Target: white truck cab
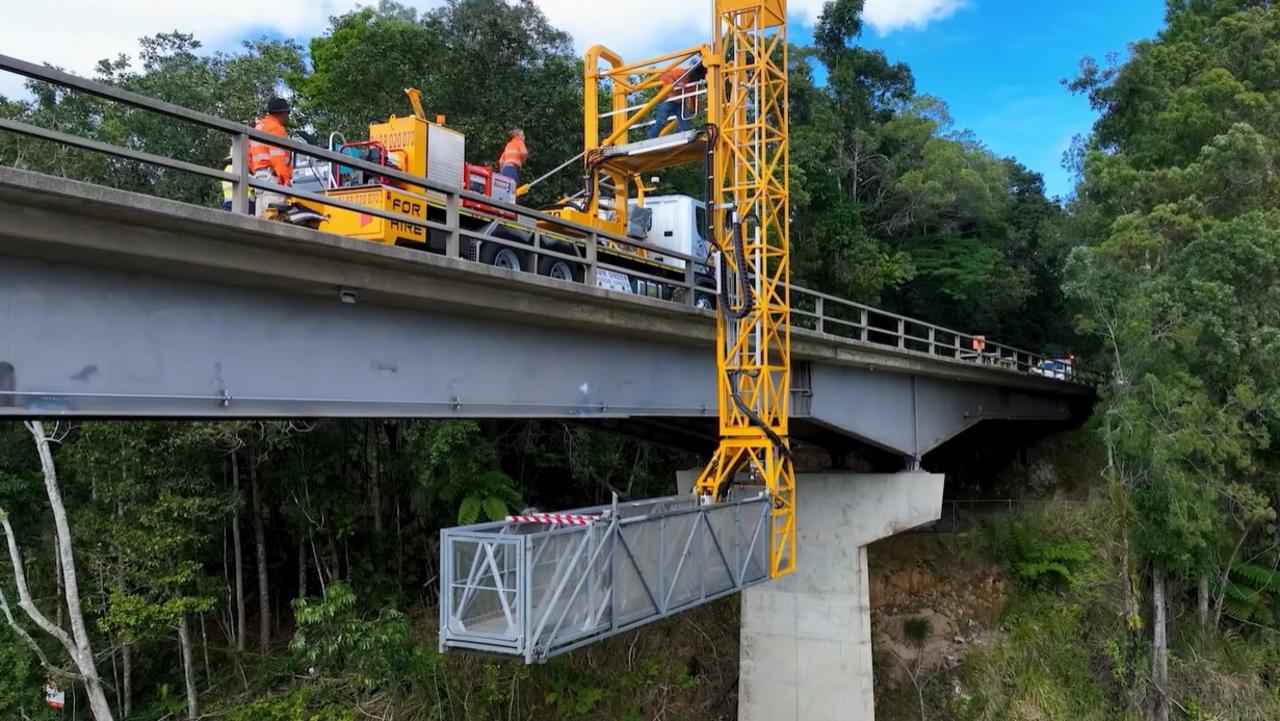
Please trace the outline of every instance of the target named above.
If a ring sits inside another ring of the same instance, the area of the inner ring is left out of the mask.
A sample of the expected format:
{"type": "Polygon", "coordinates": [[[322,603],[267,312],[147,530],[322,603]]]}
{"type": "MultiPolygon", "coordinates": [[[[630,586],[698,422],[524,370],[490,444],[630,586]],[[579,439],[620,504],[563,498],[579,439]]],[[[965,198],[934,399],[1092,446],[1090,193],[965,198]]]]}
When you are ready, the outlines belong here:
{"type": "Polygon", "coordinates": [[[705,262],[708,256],[708,241],[704,236],[706,224],[706,208],[703,202],[686,195],[672,195],[646,198],[643,206],[650,211],[652,220],[648,234],[644,239],[647,245],[654,250],[652,259],[676,269],[684,270],[685,261],[678,258],[669,258],[662,255],[660,250],[667,250],[697,258],[705,262]]]}
{"type": "MultiPolygon", "coordinates": [[[[683,281],[686,262],[683,258],[666,256],[663,250],[696,258],[694,279],[697,290],[694,295],[694,306],[706,309],[715,308],[716,285],[712,268],[714,264],[709,258],[709,243],[705,237],[706,215],[705,203],[685,195],[646,197],[641,210],[639,203],[633,201],[630,205],[633,220],[649,215],[648,228],[641,238],[637,232],[631,236],[643,242],[647,260],[667,268],[673,279],[679,278],[683,281]]],[[[597,272],[597,286],[610,290],[683,302],[681,298],[686,291],[617,271],[600,268],[597,272]]]]}

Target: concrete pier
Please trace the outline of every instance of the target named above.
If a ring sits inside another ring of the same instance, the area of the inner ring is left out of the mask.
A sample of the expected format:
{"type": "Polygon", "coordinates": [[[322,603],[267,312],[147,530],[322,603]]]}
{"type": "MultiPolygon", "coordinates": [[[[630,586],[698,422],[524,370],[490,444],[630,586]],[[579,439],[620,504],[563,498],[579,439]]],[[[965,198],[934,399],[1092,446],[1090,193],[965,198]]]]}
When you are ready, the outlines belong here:
{"type": "Polygon", "coordinates": [[[919,472],[892,474],[863,474],[841,473],[801,474],[797,480],[797,571],[791,576],[744,591],[742,600],[739,721],[874,721],[874,703],[867,544],[940,518],[944,476],[919,472]]]}

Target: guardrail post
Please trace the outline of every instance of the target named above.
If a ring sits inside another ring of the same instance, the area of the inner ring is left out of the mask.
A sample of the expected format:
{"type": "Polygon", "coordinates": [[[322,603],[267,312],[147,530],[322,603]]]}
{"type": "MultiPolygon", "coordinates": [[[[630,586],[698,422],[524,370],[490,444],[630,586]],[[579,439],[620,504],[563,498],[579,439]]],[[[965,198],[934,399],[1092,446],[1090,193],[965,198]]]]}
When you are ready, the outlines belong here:
{"type": "Polygon", "coordinates": [[[933,326],[929,326],[928,339],[929,346],[928,353],[931,355],[936,355],[936,328],[933,326]]]}
{"type": "Polygon", "coordinates": [[[232,183],[232,212],[241,215],[250,215],[249,199],[248,170],[248,138],[243,134],[232,135],[231,144],[232,174],[236,176],[232,183]]]}
{"type": "Polygon", "coordinates": [[[868,312],[864,307],[859,310],[859,318],[860,322],[859,335],[858,340],[865,342],[869,342],[869,316],[868,312]]]}
{"type": "Polygon", "coordinates": [[[898,348],[901,349],[906,349],[906,323],[905,319],[899,318],[897,322],[898,348]]]}
{"type": "Polygon", "coordinates": [[[685,260],[684,273],[684,286],[687,290],[687,296],[685,304],[691,307],[696,306],[696,288],[694,264],[693,260],[685,260]]]}
{"type": "Polygon", "coordinates": [[[584,283],[589,287],[593,288],[597,287],[597,262],[598,240],[597,234],[593,232],[586,237],[586,245],[585,252],[586,266],[584,270],[584,283]]]}
{"type": "Polygon", "coordinates": [[[448,195],[446,207],[446,224],[448,228],[447,233],[445,254],[447,258],[460,258],[460,196],[455,192],[448,195]]]}
{"type": "Polygon", "coordinates": [[[825,307],[825,299],[821,296],[817,296],[815,304],[816,328],[815,330],[820,333],[825,333],[825,319],[824,315],[825,307]]]}

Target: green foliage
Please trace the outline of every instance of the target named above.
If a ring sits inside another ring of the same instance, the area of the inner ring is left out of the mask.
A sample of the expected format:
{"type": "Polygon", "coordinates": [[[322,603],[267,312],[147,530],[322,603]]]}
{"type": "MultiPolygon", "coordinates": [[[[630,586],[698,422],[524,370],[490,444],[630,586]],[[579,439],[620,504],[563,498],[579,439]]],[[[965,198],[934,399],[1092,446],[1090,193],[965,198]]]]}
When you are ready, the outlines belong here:
{"type": "Polygon", "coordinates": [[[864,302],[881,303],[915,316],[1039,347],[1063,342],[1069,331],[1062,319],[1059,274],[1068,247],[1055,233],[1061,210],[1045,197],[1042,179],[1013,160],[998,158],[970,134],[954,131],[944,101],[915,93],[913,74],[905,64],[890,62],[882,51],[859,47],[863,1],[829,2],[814,29],[815,47],[794,49],[791,63],[792,255],[798,282],[864,302]],[[827,71],[825,85],[815,81],[815,65],[827,71]]]}
{"type": "Polygon", "coordinates": [[[328,586],[322,600],[296,599],[293,605],[297,629],[289,647],[301,665],[310,675],[321,674],[326,677],[350,677],[366,688],[394,688],[405,682],[405,677],[421,670],[424,664],[423,655],[410,643],[408,619],[400,612],[384,608],[371,618],[360,612],[355,594],[347,583],[333,583],[328,586]]]}
{"type": "Polygon", "coordinates": [[[422,460],[413,499],[415,510],[425,512],[431,501],[438,500],[457,510],[456,519],[459,524],[466,525],[477,522],[482,514],[489,520],[501,520],[513,510],[518,510],[523,502],[513,479],[495,467],[498,462],[497,450],[484,437],[478,424],[471,421],[441,421],[430,425],[418,440],[418,451],[422,460]]]}
{"type": "Polygon", "coordinates": [[[1225,592],[1224,610],[1232,617],[1240,621],[1257,623],[1274,627],[1280,617],[1280,573],[1273,568],[1244,563],[1233,566],[1225,592]]]}
{"type": "MultiPolygon", "coordinates": [[[[1140,562],[1125,575],[1140,578],[1143,561],[1157,564],[1178,584],[1194,587],[1204,578],[1218,578],[1239,559],[1267,552],[1263,540],[1274,536],[1278,493],[1273,439],[1280,428],[1280,341],[1280,298],[1275,291],[1280,268],[1280,184],[1276,173],[1280,131],[1271,119],[1280,97],[1280,82],[1258,69],[1271,67],[1280,55],[1280,8],[1269,2],[1195,0],[1169,3],[1168,26],[1153,40],[1136,43],[1126,63],[1105,69],[1087,60],[1072,87],[1087,93],[1101,116],[1085,149],[1072,221],[1084,242],[1069,262],[1067,292],[1081,311],[1080,329],[1097,337],[1102,362],[1110,363],[1114,382],[1103,391],[1097,427],[1109,452],[1108,480],[1140,562]]],[[[1271,618],[1272,601],[1234,570],[1224,594],[1229,615],[1254,622],[1271,618]]]]}
{"type": "MultiPolygon", "coordinates": [[[[528,172],[536,177],[581,151],[582,95],[581,63],[574,55],[568,34],[552,26],[533,1],[451,0],[420,15],[410,7],[386,0],[375,7],[363,8],[331,19],[330,30],[310,42],[312,73],[292,76],[307,110],[319,129],[340,131],[353,138],[366,136],[369,123],[408,113],[403,88],[421,88],[424,106],[431,114],[445,114],[450,125],[466,133],[469,162],[494,164],[512,126],[525,129],[530,153],[528,172]]],[[[575,182],[571,174],[564,174],[538,190],[529,202],[551,201],[575,182]]]]}
{"type": "Polygon", "coordinates": [[[1054,588],[1078,586],[1091,571],[1089,564],[1094,561],[1094,554],[1089,544],[1082,540],[1055,538],[1032,518],[1015,518],[995,521],[985,527],[988,547],[995,556],[1005,562],[1017,577],[1027,585],[1054,588]]]}
{"type": "Polygon", "coordinates": [[[1008,720],[1034,718],[1056,720],[1110,721],[1124,717],[1114,698],[1109,698],[1106,686],[1093,672],[1089,644],[1080,642],[1091,635],[1089,614],[1084,604],[1064,603],[1051,595],[1036,593],[1023,598],[1006,616],[1002,626],[1007,638],[991,648],[978,651],[967,658],[961,675],[963,692],[953,702],[953,711],[959,719],[976,719],[1008,720]]]}
{"type": "Polygon", "coordinates": [[[35,656],[0,618],[0,716],[7,718],[27,718],[38,721],[55,718],[55,714],[46,708],[44,702],[44,687],[45,675],[35,656]]]}

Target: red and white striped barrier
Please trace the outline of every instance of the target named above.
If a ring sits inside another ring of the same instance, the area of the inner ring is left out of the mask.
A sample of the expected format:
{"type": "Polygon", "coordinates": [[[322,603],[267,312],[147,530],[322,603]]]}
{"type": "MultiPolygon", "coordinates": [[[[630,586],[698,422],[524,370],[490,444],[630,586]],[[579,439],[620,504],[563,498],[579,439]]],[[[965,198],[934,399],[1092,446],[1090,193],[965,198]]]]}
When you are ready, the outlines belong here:
{"type": "Polygon", "coordinates": [[[600,515],[567,514],[561,513],[537,513],[525,515],[511,515],[507,517],[507,521],[513,523],[532,523],[579,526],[589,525],[601,519],[600,515]]]}

